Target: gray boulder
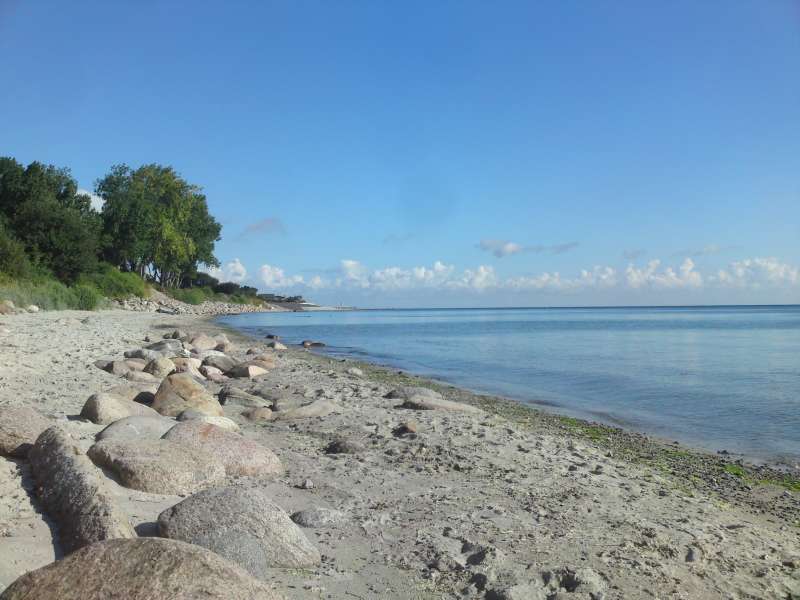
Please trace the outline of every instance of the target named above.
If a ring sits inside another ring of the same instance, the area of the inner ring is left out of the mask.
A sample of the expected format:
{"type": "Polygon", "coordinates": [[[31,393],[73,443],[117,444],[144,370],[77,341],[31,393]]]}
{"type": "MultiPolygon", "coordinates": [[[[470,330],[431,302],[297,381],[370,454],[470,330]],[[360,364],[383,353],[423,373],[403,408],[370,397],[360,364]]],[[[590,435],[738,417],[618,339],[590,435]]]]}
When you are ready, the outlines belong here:
{"type": "Polygon", "coordinates": [[[190,338],[189,342],[195,349],[200,351],[204,350],[208,350],[215,349],[220,340],[216,340],[205,334],[199,334],[190,338]]]}
{"type": "Polygon", "coordinates": [[[0,454],[13,457],[24,458],[40,434],[53,424],[52,420],[42,415],[34,409],[29,407],[21,407],[1,406],[0,411],[0,454]]]}
{"type": "Polygon", "coordinates": [[[242,476],[269,476],[281,474],[283,470],[282,464],[276,455],[269,449],[236,433],[231,432],[212,424],[204,423],[194,420],[179,423],[165,434],[162,438],[212,455],[224,464],[227,475],[242,476]]]}
{"type": "Polygon", "coordinates": [[[120,376],[124,375],[130,371],[130,367],[123,361],[118,360],[114,360],[106,363],[106,364],[103,368],[105,371],[114,375],[120,376]]]}
{"type": "Polygon", "coordinates": [[[317,417],[324,417],[332,413],[341,411],[340,407],[332,402],[324,399],[320,399],[305,405],[275,412],[273,417],[277,420],[288,420],[317,417]]]}
{"type": "Polygon", "coordinates": [[[208,366],[216,368],[223,372],[229,371],[235,367],[237,363],[237,361],[226,355],[219,356],[217,355],[212,355],[204,358],[202,364],[208,366]]]}
{"type": "Polygon", "coordinates": [[[233,405],[251,408],[271,407],[272,403],[258,396],[250,394],[240,389],[233,386],[226,386],[219,392],[218,397],[221,403],[226,406],[233,405]]]}
{"type": "Polygon", "coordinates": [[[165,354],[176,354],[183,350],[183,342],[175,339],[165,339],[146,346],[146,349],[151,350],[165,354]]]}
{"type": "Polygon", "coordinates": [[[130,416],[143,416],[158,417],[158,413],[146,405],[109,393],[100,392],[89,397],[81,410],[80,416],[97,424],[105,425],[130,416]]]}
{"type": "Polygon", "coordinates": [[[125,358],[140,359],[147,361],[153,360],[162,357],[162,353],[154,350],[140,348],[124,352],[125,358]]]}
{"type": "Polygon", "coordinates": [[[225,487],[200,492],[161,513],[158,518],[159,534],[164,537],[183,541],[207,548],[242,567],[257,578],[266,579],[271,568],[308,568],[321,564],[320,554],[300,529],[279,506],[275,504],[265,491],[257,488],[225,487]]]}
{"type": "Polygon", "coordinates": [[[163,379],[175,370],[175,365],[169,358],[161,357],[152,360],[143,368],[144,372],[148,373],[159,379],[163,379]]]}
{"type": "Polygon", "coordinates": [[[4,600],[218,600],[281,600],[283,597],[239,567],[205,548],[173,540],[154,538],[139,538],[128,540],[110,540],[91,545],[49,565],[25,574],[12,583],[0,597],[4,600]]]}
{"type": "Polygon", "coordinates": [[[252,379],[264,375],[268,373],[267,369],[260,365],[245,363],[237,365],[225,372],[225,375],[236,378],[248,378],[252,379]]]}
{"type": "Polygon", "coordinates": [[[435,410],[461,412],[477,414],[484,414],[483,410],[477,407],[471,405],[445,400],[441,394],[429,388],[413,386],[405,386],[391,391],[386,397],[392,399],[400,399],[404,402],[397,407],[416,410],[435,410]]]}
{"type": "Polygon", "coordinates": [[[43,506],[58,524],[62,546],[67,553],[87,545],[102,540],[117,538],[130,538],[137,537],[128,517],[113,501],[113,494],[98,471],[72,438],[63,430],[55,426],[47,429],[39,436],[29,453],[31,469],[36,482],[38,494],[43,506]]]}
{"type": "Polygon", "coordinates": [[[187,373],[179,373],[168,376],[160,385],[155,395],[152,406],[155,411],[166,416],[175,416],[188,409],[194,409],[210,416],[224,416],[222,408],[218,401],[199,383],[187,373]]]}
{"type": "Polygon", "coordinates": [[[303,510],[295,513],[290,517],[293,521],[302,527],[307,528],[326,528],[335,526],[348,521],[347,515],[340,511],[324,507],[316,507],[311,509],[303,510]]]}
{"type": "Polygon", "coordinates": [[[175,421],[161,416],[154,417],[142,416],[132,416],[123,418],[112,423],[96,435],[96,440],[100,441],[105,439],[122,440],[151,439],[160,439],[169,429],[175,425],[175,421]]]}
{"type": "Polygon", "coordinates": [[[121,484],[127,487],[145,492],[161,494],[187,494],[218,484],[224,479],[225,470],[221,462],[212,455],[202,450],[162,439],[155,440],[151,439],[128,440],[124,439],[106,439],[95,444],[88,450],[88,455],[95,464],[108,469],[116,474],[121,484]]]}

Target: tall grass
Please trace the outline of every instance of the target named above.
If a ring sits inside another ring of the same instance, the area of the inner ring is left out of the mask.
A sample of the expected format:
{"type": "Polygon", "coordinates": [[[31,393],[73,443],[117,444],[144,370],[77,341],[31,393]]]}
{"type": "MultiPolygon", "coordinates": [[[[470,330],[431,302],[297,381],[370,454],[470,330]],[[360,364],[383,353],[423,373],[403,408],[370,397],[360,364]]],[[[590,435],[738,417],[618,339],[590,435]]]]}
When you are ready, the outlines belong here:
{"type": "Polygon", "coordinates": [[[26,307],[30,305],[35,305],[44,310],[62,310],[66,309],[93,310],[100,305],[102,297],[96,289],[90,286],[80,285],[69,287],[55,280],[29,281],[16,281],[0,279],[0,300],[11,300],[18,307],[26,307]]]}
{"type": "Polygon", "coordinates": [[[93,286],[104,296],[111,299],[123,299],[131,296],[144,297],[148,295],[147,285],[136,273],[122,272],[110,265],[103,265],[94,273],[82,275],[79,280],[79,284],[93,286]]]}

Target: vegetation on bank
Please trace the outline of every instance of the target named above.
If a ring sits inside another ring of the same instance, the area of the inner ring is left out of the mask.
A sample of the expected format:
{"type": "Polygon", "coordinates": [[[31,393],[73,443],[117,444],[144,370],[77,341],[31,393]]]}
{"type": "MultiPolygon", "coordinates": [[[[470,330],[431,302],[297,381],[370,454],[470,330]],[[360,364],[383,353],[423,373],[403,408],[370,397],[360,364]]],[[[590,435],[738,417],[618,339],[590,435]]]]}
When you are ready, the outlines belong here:
{"type": "Polygon", "coordinates": [[[147,297],[150,286],[156,286],[179,300],[194,304],[209,300],[248,304],[262,304],[256,289],[234,283],[222,283],[197,269],[219,267],[219,262],[214,254],[215,243],[220,239],[221,226],[208,211],[206,198],[199,187],[184,180],[170,167],[152,164],[133,169],[125,165],[115,166],[96,183],[96,193],[103,201],[102,209],[96,210],[89,195],[80,192],[68,169],[33,162],[26,167],[9,157],[0,157],[0,300],[9,300],[22,307],[34,304],[44,309],[94,309],[101,305],[104,298],[121,299],[133,296],[147,297]]]}

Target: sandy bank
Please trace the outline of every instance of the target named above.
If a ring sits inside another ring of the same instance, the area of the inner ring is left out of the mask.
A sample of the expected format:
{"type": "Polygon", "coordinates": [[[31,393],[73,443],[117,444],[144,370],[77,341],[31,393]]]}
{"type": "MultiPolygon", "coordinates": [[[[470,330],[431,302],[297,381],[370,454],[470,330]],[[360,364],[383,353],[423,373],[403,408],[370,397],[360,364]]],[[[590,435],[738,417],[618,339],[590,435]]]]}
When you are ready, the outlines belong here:
{"type": "MultiPolygon", "coordinates": [[[[268,421],[256,424],[241,416],[242,407],[224,406],[225,415],[241,426],[242,435],[273,450],[287,470],[279,478],[254,482],[289,513],[313,507],[334,508],[346,518],[327,527],[302,529],[323,556],[321,566],[309,569],[272,569],[266,582],[288,598],[784,598],[800,593],[800,504],[797,494],[775,485],[757,485],[724,470],[720,458],[666,446],[648,438],[541,413],[502,399],[480,396],[375,367],[332,360],[299,349],[276,353],[276,367],[248,385],[270,393],[279,409],[288,410],[322,399],[336,409],[326,416],[268,421]],[[403,402],[385,395],[402,384],[436,387],[445,399],[480,407],[484,413],[396,408],[403,402]],[[353,453],[331,454],[325,450],[333,441],[351,441],[353,453]]],[[[94,313],[44,313],[1,317],[0,340],[0,406],[32,406],[58,421],[88,448],[101,427],[76,418],[89,395],[119,384],[121,379],[92,365],[99,358],[117,358],[172,329],[216,333],[222,328],[193,316],[109,311],[94,313]]],[[[0,457],[0,587],[61,555],[55,527],[39,509],[26,461],[0,457]]],[[[156,516],[182,498],[130,490],[110,480],[116,498],[141,536],[151,534],[156,516]]],[[[235,346],[228,354],[240,360],[248,347],[265,345],[227,332],[235,346]]]]}

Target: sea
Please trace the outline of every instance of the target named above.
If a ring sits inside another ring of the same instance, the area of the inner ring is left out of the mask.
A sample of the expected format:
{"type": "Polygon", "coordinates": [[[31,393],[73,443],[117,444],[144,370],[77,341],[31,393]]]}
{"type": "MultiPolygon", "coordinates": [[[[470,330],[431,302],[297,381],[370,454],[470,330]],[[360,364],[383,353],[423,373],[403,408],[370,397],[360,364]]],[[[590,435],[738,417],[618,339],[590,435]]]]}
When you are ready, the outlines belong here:
{"type": "Polygon", "coordinates": [[[307,339],[324,341],[323,354],[381,364],[479,392],[502,396],[556,412],[635,430],[711,451],[726,451],[753,460],[797,466],[800,461],[800,306],[413,309],[256,313],[220,317],[221,322],[258,338],[272,332],[289,345],[307,339]]]}

